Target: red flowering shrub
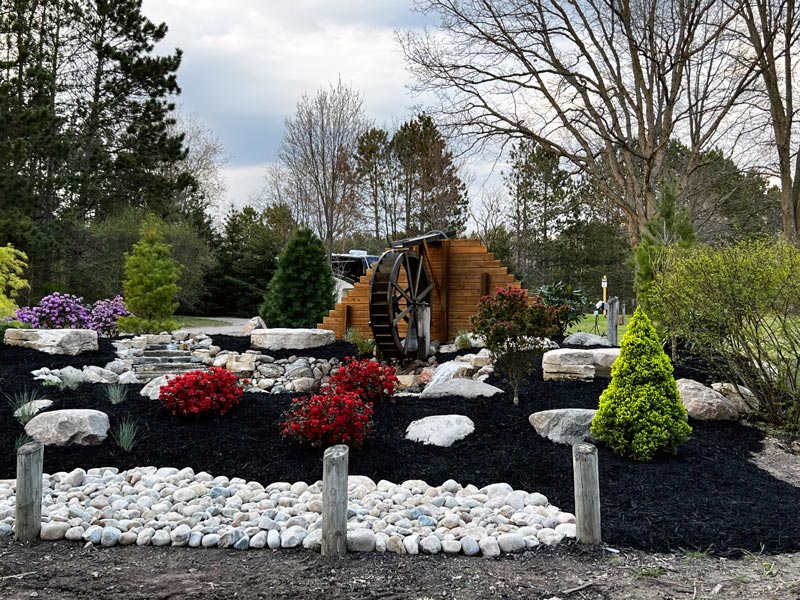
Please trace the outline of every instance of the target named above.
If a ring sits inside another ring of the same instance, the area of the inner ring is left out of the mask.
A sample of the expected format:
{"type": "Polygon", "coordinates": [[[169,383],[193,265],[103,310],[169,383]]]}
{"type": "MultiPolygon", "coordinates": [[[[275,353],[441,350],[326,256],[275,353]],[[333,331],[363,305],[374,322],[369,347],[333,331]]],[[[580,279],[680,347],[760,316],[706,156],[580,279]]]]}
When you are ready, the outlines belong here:
{"type": "Polygon", "coordinates": [[[174,415],[197,415],[209,412],[217,413],[223,415],[238,404],[243,394],[243,390],[238,386],[236,376],[226,369],[219,367],[211,367],[208,371],[196,370],[168,379],[167,383],[160,388],[159,399],[164,407],[174,415]]]}
{"type": "Polygon", "coordinates": [[[301,442],[306,442],[315,447],[321,447],[339,444],[347,444],[352,447],[360,447],[370,431],[372,423],[373,407],[372,403],[364,401],[357,393],[350,391],[342,391],[329,387],[323,393],[306,397],[293,398],[292,408],[284,413],[281,428],[282,436],[301,442]]]}
{"type": "Polygon", "coordinates": [[[381,364],[368,359],[357,361],[351,361],[340,367],[335,375],[330,377],[328,384],[338,392],[354,392],[360,395],[364,401],[374,403],[392,400],[395,389],[395,385],[398,381],[395,372],[394,367],[381,364]]]}

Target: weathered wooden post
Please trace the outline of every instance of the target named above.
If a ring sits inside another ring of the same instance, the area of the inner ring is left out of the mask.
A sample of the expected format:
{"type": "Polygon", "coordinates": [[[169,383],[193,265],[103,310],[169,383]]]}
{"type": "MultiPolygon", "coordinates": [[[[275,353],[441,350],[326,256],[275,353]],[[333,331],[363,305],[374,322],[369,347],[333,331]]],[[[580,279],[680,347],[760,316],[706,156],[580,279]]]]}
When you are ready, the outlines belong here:
{"type": "Polygon", "coordinates": [[[573,446],[574,489],[577,541],[586,544],[601,544],[601,526],[598,463],[597,447],[588,443],[578,443],[573,446]]]}
{"type": "Polygon", "coordinates": [[[22,445],[17,452],[16,504],[15,533],[19,541],[28,542],[38,539],[41,530],[42,486],[43,460],[43,444],[34,441],[22,445]]]}
{"type": "Polygon", "coordinates": [[[348,496],[348,464],[349,448],[345,445],[337,445],[325,449],[323,460],[323,491],[322,495],[323,509],[322,540],[321,555],[339,558],[345,557],[346,552],[346,539],[348,496]]]}
{"type": "Polygon", "coordinates": [[[618,346],[618,326],[619,304],[619,298],[615,296],[608,299],[608,305],[607,326],[607,338],[613,346],[618,346]]]}

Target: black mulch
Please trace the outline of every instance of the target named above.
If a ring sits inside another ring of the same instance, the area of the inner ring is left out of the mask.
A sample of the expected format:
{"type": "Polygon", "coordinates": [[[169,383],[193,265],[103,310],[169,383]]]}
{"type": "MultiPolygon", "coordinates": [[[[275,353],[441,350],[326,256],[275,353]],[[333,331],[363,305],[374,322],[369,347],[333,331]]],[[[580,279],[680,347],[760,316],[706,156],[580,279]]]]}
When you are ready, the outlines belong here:
{"type": "MultiPolygon", "coordinates": [[[[800,550],[800,489],[783,482],[747,462],[750,455],[760,450],[764,434],[755,429],[738,424],[693,422],[693,439],[681,446],[677,455],[645,464],[622,459],[600,447],[600,471],[603,529],[605,543],[651,551],[686,549],[713,550],[728,555],[749,551],[783,552],[800,550]]],[[[374,433],[364,448],[350,453],[351,473],[398,482],[408,479],[423,479],[435,486],[450,478],[480,486],[504,480],[516,488],[544,493],[554,505],[573,511],[571,449],[545,441],[534,433],[527,418],[534,411],[560,407],[595,407],[605,382],[583,383],[543,382],[538,370],[524,388],[520,406],[513,406],[509,395],[491,400],[470,401],[454,398],[426,401],[406,398],[376,408],[374,433]],[[406,426],[413,420],[430,414],[467,414],[476,424],[476,432],[449,448],[425,446],[403,440],[406,426]]],[[[278,433],[279,414],[288,407],[292,397],[246,394],[240,406],[224,417],[189,420],[169,416],[158,404],[138,397],[139,386],[131,386],[128,401],[115,407],[105,399],[102,386],[82,384],[78,390],[60,392],[53,387],[42,388],[58,407],[98,408],[109,413],[113,425],[125,418],[137,418],[147,436],[129,453],[120,450],[110,439],[95,447],[46,448],[45,469],[49,472],[99,466],[126,468],[149,465],[184,467],[267,482],[304,480],[311,482],[322,478],[321,450],[297,447],[283,440],[278,433]]],[[[67,358],[0,346],[0,390],[7,392],[33,385],[29,370],[38,367],[105,363],[111,356],[109,342],[102,340],[100,352],[67,358]]],[[[22,431],[4,402],[0,402],[0,478],[13,477],[15,468],[14,441],[22,431]]],[[[679,368],[678,378],[689,373],[679,368]]]]}

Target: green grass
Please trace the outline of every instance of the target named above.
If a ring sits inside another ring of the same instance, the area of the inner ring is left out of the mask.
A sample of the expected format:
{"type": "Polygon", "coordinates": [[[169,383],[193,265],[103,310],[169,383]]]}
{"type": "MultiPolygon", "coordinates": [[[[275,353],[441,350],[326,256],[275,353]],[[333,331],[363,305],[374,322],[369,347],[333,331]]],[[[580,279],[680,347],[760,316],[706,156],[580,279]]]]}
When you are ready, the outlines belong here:
{"type": "Polygon", "coordinates": [[[230,322],[218,319],[204,317],[186,316],[180,316],[176,315],[174,318],[179,324],[179,328],[194,327],[218,327],[231,326],[230,322]]]}
{"type": "MultiPolygon", "coordinates": [[[[581,320],[581,321],[567,329],[567,333],[584,332],[593,333],[595,321],[595,314],[585,314],[581,320]]],[[[606,334],[607,330],[607,318],[603,315],[598,315],[597,325],[599,334],[606,334]]],[[[618,340],[621,340],[626,330],[630,316],[628,315],[625,320],[625,324],[618,326],[618,340]]]]}

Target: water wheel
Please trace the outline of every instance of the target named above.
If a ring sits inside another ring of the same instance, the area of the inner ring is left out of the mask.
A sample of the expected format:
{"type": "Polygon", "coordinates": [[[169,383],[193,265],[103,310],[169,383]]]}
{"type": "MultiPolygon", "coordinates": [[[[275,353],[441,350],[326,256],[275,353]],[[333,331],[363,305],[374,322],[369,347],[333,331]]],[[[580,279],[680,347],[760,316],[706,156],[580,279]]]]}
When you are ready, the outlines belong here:
{"type": "Polygon", "coordinates": [[[369,316],[374,339],[382,357],[388,359],[426,358],[429,351],[432,292],[435,286],[430,281],[426,271],[423,256],[415,250],[407,248],[389,250],[383,254],[375,265],[370,285],[369,316]]]}

